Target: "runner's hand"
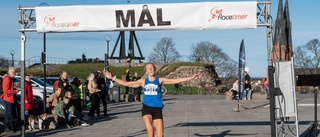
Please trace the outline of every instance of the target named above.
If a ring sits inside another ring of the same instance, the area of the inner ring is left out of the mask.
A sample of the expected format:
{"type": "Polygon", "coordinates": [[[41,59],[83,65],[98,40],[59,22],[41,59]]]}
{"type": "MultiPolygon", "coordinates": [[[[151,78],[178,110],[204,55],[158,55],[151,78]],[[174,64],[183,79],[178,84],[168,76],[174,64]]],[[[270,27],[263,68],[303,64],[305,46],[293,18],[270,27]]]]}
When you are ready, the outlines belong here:
{"type": "Polygon", "coordinates": [[[202,77],[202,72],[200,72],[198,73],[194,75],[193,74],[193,79],[196,80],[202,77]]]}

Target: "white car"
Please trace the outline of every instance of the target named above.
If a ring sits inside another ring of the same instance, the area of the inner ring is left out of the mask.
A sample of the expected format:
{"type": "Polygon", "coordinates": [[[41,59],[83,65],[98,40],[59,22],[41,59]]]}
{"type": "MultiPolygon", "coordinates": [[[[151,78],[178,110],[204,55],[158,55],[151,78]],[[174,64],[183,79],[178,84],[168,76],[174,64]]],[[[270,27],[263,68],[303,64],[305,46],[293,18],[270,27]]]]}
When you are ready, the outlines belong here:
{"type": "MultiPolygon", "coordinates": [[[[54,85],[55,81],[59,80],[61,78],[59,77],[46,77],[46,83],[53,85],[54,85]]],[[[70,83],[73,82],[73,78],[69,77],[68,79],[70,83]]],[[[40,79],[40,80],[44,81],[44,78],[42,77],[38,79],[40,79]]]]}
{"type": "MultiPolygon", "coordinates": [[[[35,77],[30,77],[31,81],[31,85],[33,90],[34,97],[39,98],[43,99],[44,83],[45,82],[35,77]]],[[[54,93],[53,88],[53,86],[47,83],[46,84],[46,98],[47,98],[52,94],[54,93]]],[[[14,77],[15,79],[15,87],[18,89],[21,89],[20,76],[16,76],[14,77]]],[[[20,90],[19,90],[18,94],[21,94],[20,90]]]]}

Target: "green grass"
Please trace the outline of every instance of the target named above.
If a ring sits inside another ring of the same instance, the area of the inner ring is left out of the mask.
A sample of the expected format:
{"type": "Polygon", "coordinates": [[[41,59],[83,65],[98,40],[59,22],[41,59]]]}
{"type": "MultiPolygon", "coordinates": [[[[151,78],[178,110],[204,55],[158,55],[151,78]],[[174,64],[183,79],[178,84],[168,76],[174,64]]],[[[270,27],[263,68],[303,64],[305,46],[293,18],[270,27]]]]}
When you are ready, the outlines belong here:
{"type": "MultiPolygon", "coordinates": [[[[61,71],[63,70],[68,72],[69,75],[74,77],[78,77],[81,79],[86,79],[89,75],[89,73],[93,73],[98,70],[103,71],[104,65],[103,63],[92,63],[90,64],[68,64],[63,66],[59,68],[61,71]]],[[[121,78],[122,76],[128,68],[128,66],[124,66],[120,67],[111,66],[110,65],[109,70],[113,73],[111,74],[117,76],[117,78],[121,78]]],[[[132,77],[134,76],[134,72],[136,72],[140,75],[144,74],[143,73],[143,67],[141,66],[137,67],[132,67],[131,69],[132,73],[132,77]]]]}
{"type": "MultiPolygon", "coordinates": [[[[172,84],[168,85],[165,85],[165,86],[167,89],[167,94],[166,92],[167,96],[169,94],[173,94],[173,93],[175,89],[174,85],[172,84]]],[[[198,88],[196,87],[191,87],[192,91],[192,94],[198,94],[198,88]]],[[[120,84],[121,91],[122,89],[122,93],[123,95],[125,91],[125,87],[121,85],[120,84]]],[[[178,93],[178,95],[183,93],[180,92],[182,91],[178,91],[177,95],[178,93]]]]}

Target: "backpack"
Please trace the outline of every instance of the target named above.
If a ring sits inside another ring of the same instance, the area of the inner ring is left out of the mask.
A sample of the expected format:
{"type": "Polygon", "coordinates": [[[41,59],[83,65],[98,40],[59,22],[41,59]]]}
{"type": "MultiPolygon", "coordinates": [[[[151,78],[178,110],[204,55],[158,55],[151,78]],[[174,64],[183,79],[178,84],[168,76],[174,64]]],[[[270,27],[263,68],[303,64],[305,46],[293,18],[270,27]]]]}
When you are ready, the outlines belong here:
{"type": "Polygon", "coordinates": [[[59,80],[57,80],[54,82],[53,89],[55,92],[58,87],[59,80]]]}

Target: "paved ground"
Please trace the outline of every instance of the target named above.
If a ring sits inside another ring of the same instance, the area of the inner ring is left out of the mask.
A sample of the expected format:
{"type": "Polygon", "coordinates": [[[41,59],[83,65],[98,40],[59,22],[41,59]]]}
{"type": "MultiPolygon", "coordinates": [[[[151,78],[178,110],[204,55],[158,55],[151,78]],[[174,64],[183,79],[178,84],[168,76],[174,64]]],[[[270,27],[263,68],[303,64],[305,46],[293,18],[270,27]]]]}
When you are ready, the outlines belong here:
{"type": "MultiPolygon", "coordinates": [[[[240,112],[235,112],[232,110],[238,106],[236,101],[225,100],[225,96],[221,95],[206,96],[204,95],[166,95],[164,98],[165,102],[165,106],[163,110],[164,116],[165,137],[239,137],[270,137],[270,117],[268,104],[268,100],[260,99],[262,100],[241,101],[242,105],[253,109],[245,110],[241,107],[240,112]]],[[[141,102],[121,102],[119,103],[112,103],[108,104],[108,111],[109,117],[103,117],[90,119],[87,121],[93,124],[87,127],[76,127],[68,129],[51,129],[40,131],[26,131],[25,137],[43,136],[50,137],[104,137],[147,137],[146,132],[141,117],[141,102]]],[[[307,129],[310,125],[314,115],[313,106],[299,106],[298,108],[300,125],[300,133],[305,134],[307,129]]],[[[312,95],[298,95],[298,104],[312,104],[313,100],[312,95]]],[[[13,136],[19,136],[20,132],[15,132],[13,136]]]]}

